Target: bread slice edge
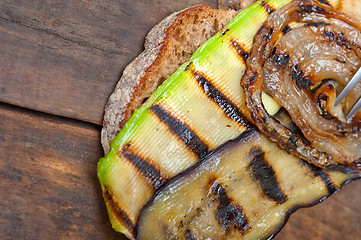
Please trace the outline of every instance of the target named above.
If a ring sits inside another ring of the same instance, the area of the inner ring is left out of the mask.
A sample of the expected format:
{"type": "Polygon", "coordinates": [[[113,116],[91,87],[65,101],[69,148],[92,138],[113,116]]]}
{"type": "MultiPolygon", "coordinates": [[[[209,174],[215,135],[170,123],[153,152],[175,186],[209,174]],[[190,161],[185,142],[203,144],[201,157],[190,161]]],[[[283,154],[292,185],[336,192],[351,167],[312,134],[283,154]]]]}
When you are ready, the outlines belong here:
{"type": "Polygon", "coordinates": [[[237,12],[233,10],[222,10],[212,9],[204,5],[198,5],[174,13],[165,18],[150,31],[145,40],[144,51],[129,64],[125,69],[113,92],[106,103],[102,129],[101,134],[101,143],[106,154],[110,148],[109,143],[119,132],[125,123],[130,118],[134,111],[142,105],[163,81],[179,68],[183,63],[187,61],[196,49],[212,36],[219,31],[231,20],[236,16],[237,12]]]}

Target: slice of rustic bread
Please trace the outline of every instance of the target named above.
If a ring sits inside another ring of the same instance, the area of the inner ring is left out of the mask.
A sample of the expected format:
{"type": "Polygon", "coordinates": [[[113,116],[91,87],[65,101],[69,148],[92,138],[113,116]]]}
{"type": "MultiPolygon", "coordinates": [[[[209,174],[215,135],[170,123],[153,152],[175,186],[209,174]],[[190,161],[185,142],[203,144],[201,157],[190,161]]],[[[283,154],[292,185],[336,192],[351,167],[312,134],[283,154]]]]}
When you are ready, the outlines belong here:
{"type": "Polygon", "coordinates": [[[219,31],[231,20],[236,16],[237,12],[233,10],[216,10],[203,5],[198,5],[172,14],[166,18],[152,29],[146,38],[145,45],[145,50],[132,62],[126,67],[120,80],[116,86],[106,105],[101,136],[101,142],[106,154],[109,150],[109,141],[117,135],[124,124],[130,118],[134,111],[142,105],[161,83],[179,68],[182,64],[188,60],[196,49],[213,35],[219,31]]]}
{"type": "Polygon", "coordinates": [[[218,0],[218,7],[219,9],[232,10],[242,10],[248,7],[255,2],[257,1],[255,0],[218,0]]]}

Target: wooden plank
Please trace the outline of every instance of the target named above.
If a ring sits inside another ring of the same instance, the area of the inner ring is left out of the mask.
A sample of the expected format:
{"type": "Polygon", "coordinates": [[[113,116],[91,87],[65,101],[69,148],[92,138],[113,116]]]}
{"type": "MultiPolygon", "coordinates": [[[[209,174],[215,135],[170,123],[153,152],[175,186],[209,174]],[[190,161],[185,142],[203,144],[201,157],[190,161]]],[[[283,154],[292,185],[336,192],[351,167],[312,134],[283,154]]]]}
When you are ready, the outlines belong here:
{"type": "Polygon", "coordinates": [[[0,18],[0,34],[1,38],[0,59],[0,101],[57,115],[93,122],[100,124],[102,119],[103,107],[107,99],[106,95],[111,93],[113,87],[112,78],[115,83],[120,73],[116,68],[117,63],[122,61],[121,55],[113,55],[95,48],[89,50],[89,48],[44,32],[25,27],[0,18]]]}
{"type": "Polygon", "coordinates": [[[101,124],[103,116],[103,108],[108,97],[111,93],[125,66],[142,51],[144,39],[149,30],[162,19],[171,13],[196,4],[203,3],[216,8],[216,0],[156,1],[105,0],[97,1],[89,0],[51,1],[2,0],[0,6],[0,101],[40,111],[101,124]]]}
{"type": "Polygon", "coordinates": [[[103,153],[99,142],[99,129],[93,125],[81,123],[71,120],[53,117],[49,118],[45,115],[26,111],[14,110],[6,106],[0,105],[0,187],[1,191],[0,212],[0,239],[126,239],[121,235],[112,230],[107,216],[96,174],[96,163],[103,153]]]}
{"type": "Polygon", "coordinates": [[[360,239],[361,233],[361,210],[360,206],[361,192],[361,180],[356,180],[344,186],[343,186],[341,190],[328,198],[323,202],[315,206],[308,208],[303,208],[298,210],[292,214],[288,222],[278,235],[275,238],[275,240],[303,239],[322,240],[351,240],[360,239]]]}
{"type": "MultiPolygon", "coordinates": [[[[100,129],[94,125],[11,107],[0,103],[0,187],[2,199],[0,203],[0,231],[2,239],[125,239],[122,235],[115,232],[110,226],[101,194],[101,190],[96,175],[96,165],[98,160],[102,155],[99,136],[100,129]]],[[[361,209],[359,205],[361,196],[361,181],[356,181],[345,186],[342,190],[323,202],[311,208],[301,209],[293,214],[283,230],[276,236],[276,240],[303,239],[321,240],[326,239],[357,239],[361,234],[361,209]]]]}

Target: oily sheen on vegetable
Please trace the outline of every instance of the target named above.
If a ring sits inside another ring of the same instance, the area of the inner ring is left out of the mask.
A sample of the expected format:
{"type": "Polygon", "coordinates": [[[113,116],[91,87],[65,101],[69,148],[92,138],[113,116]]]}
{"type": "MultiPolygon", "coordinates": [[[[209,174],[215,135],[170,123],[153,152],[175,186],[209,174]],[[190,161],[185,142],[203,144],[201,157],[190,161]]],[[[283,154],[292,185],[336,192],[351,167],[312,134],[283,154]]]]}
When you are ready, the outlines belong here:
{"type": "Polygon", "coordinates": [[[315,204],[329,195],[338,190],[343,183],[357,176],[348,175],[338,171],[328,172],[282,150],[256,129],[250,129],[243,133],[239,137],[224,144],[194,166],[171,179],[152,199],[142,210],[139,220],[137,239],[268,239],[278,232],[290,214],[298,208],[315,204]]]}
{"type": "Polygon", "coordinates": [[[242,82],[246,97],[246,101],[256,125],[260,129],[283,149],[294,154],[303,159],[321,167],[357,172],[361,171],[361,111],[352,118],[346,121],[344,113],[349,111],[351,106],[361,97],[361,82],[357,85],[342,104],[335,106],[336,95],[348,82],[361,66],[361,23],[328,6],[323,6],[313,1],[293,1],[292,3],[271,15],[255,38],[255,42],[250,56],[247,60],[247,70],[242,82]],[[301,131],[302,135],[293,133],[268,114],[261,101],[263,89],[285,108],[301,131]]]}
{"type": "MultiPolygon", "coordinates": [[[[240,81],[245,72],[247,59],[253,46],[253,39],[270,14],[291,1],[289,0],[270,0],[266,1],[257,1],[254,5],[243,11],[222,31],[218,33],[198,49],[193,56],[159,87],[143,106],[136,111],[117,136],[110,144],[111,148],[109,153],[98,162],[98,175],[101,185],[110,220],[114,229],[123,233],[128,237],[132,239],[136,237],[136,227],[141,209],[164,184],[178,174],[207,156],[215,149],[229,140],[237,137],[245,131],[254,128],[254,123],[250,113],[245,103],[244,92],[240,85],[240,81]]],[[[269,114],[274,115],[281,107],[265,92],[262,96],[262,101],[269,114]]],[[[325,170],[325,174],[341,174],[342,180],[334,182],[335,190],[339,188],[341,183],[355,176],[351,174],[347,174],[325,170]]],[[[335,0],[327,0],[332,6],[337,7],[340,2],[335,0]]],[[[326,186],[328,181],[321,183],[326,186]]],[[[308,195],[314,195],[311,190],[308,195]]]]}

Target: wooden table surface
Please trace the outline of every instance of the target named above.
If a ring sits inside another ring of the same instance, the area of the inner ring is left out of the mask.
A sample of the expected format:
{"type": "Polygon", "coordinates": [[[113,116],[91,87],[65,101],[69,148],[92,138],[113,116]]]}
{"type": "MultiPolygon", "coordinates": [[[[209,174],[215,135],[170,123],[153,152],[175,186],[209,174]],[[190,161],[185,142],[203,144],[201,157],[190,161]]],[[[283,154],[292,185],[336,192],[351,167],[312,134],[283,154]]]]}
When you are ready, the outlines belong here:
{"type": "MultiPolygon", "coordinates": [[[[146,0],[133,1],[129,0],[0,0],[0,195],[0,239],[126,239],[122,235],[113,231],[107,217],[96,175],[96,163],[103,153],[100,143],[100,133],[104,106],[125,66],[141,52],[146,33],[157,23],[170,13],[198,3],[203,3],[215,8],[217,4],[215,0],[170,0],[166,1],[146,0]]],[[[292,215],[288,223],[275,239],[361,239],[361,181],[353,181],[336,194],[315,207],[299,210],[292,215]]]]}

